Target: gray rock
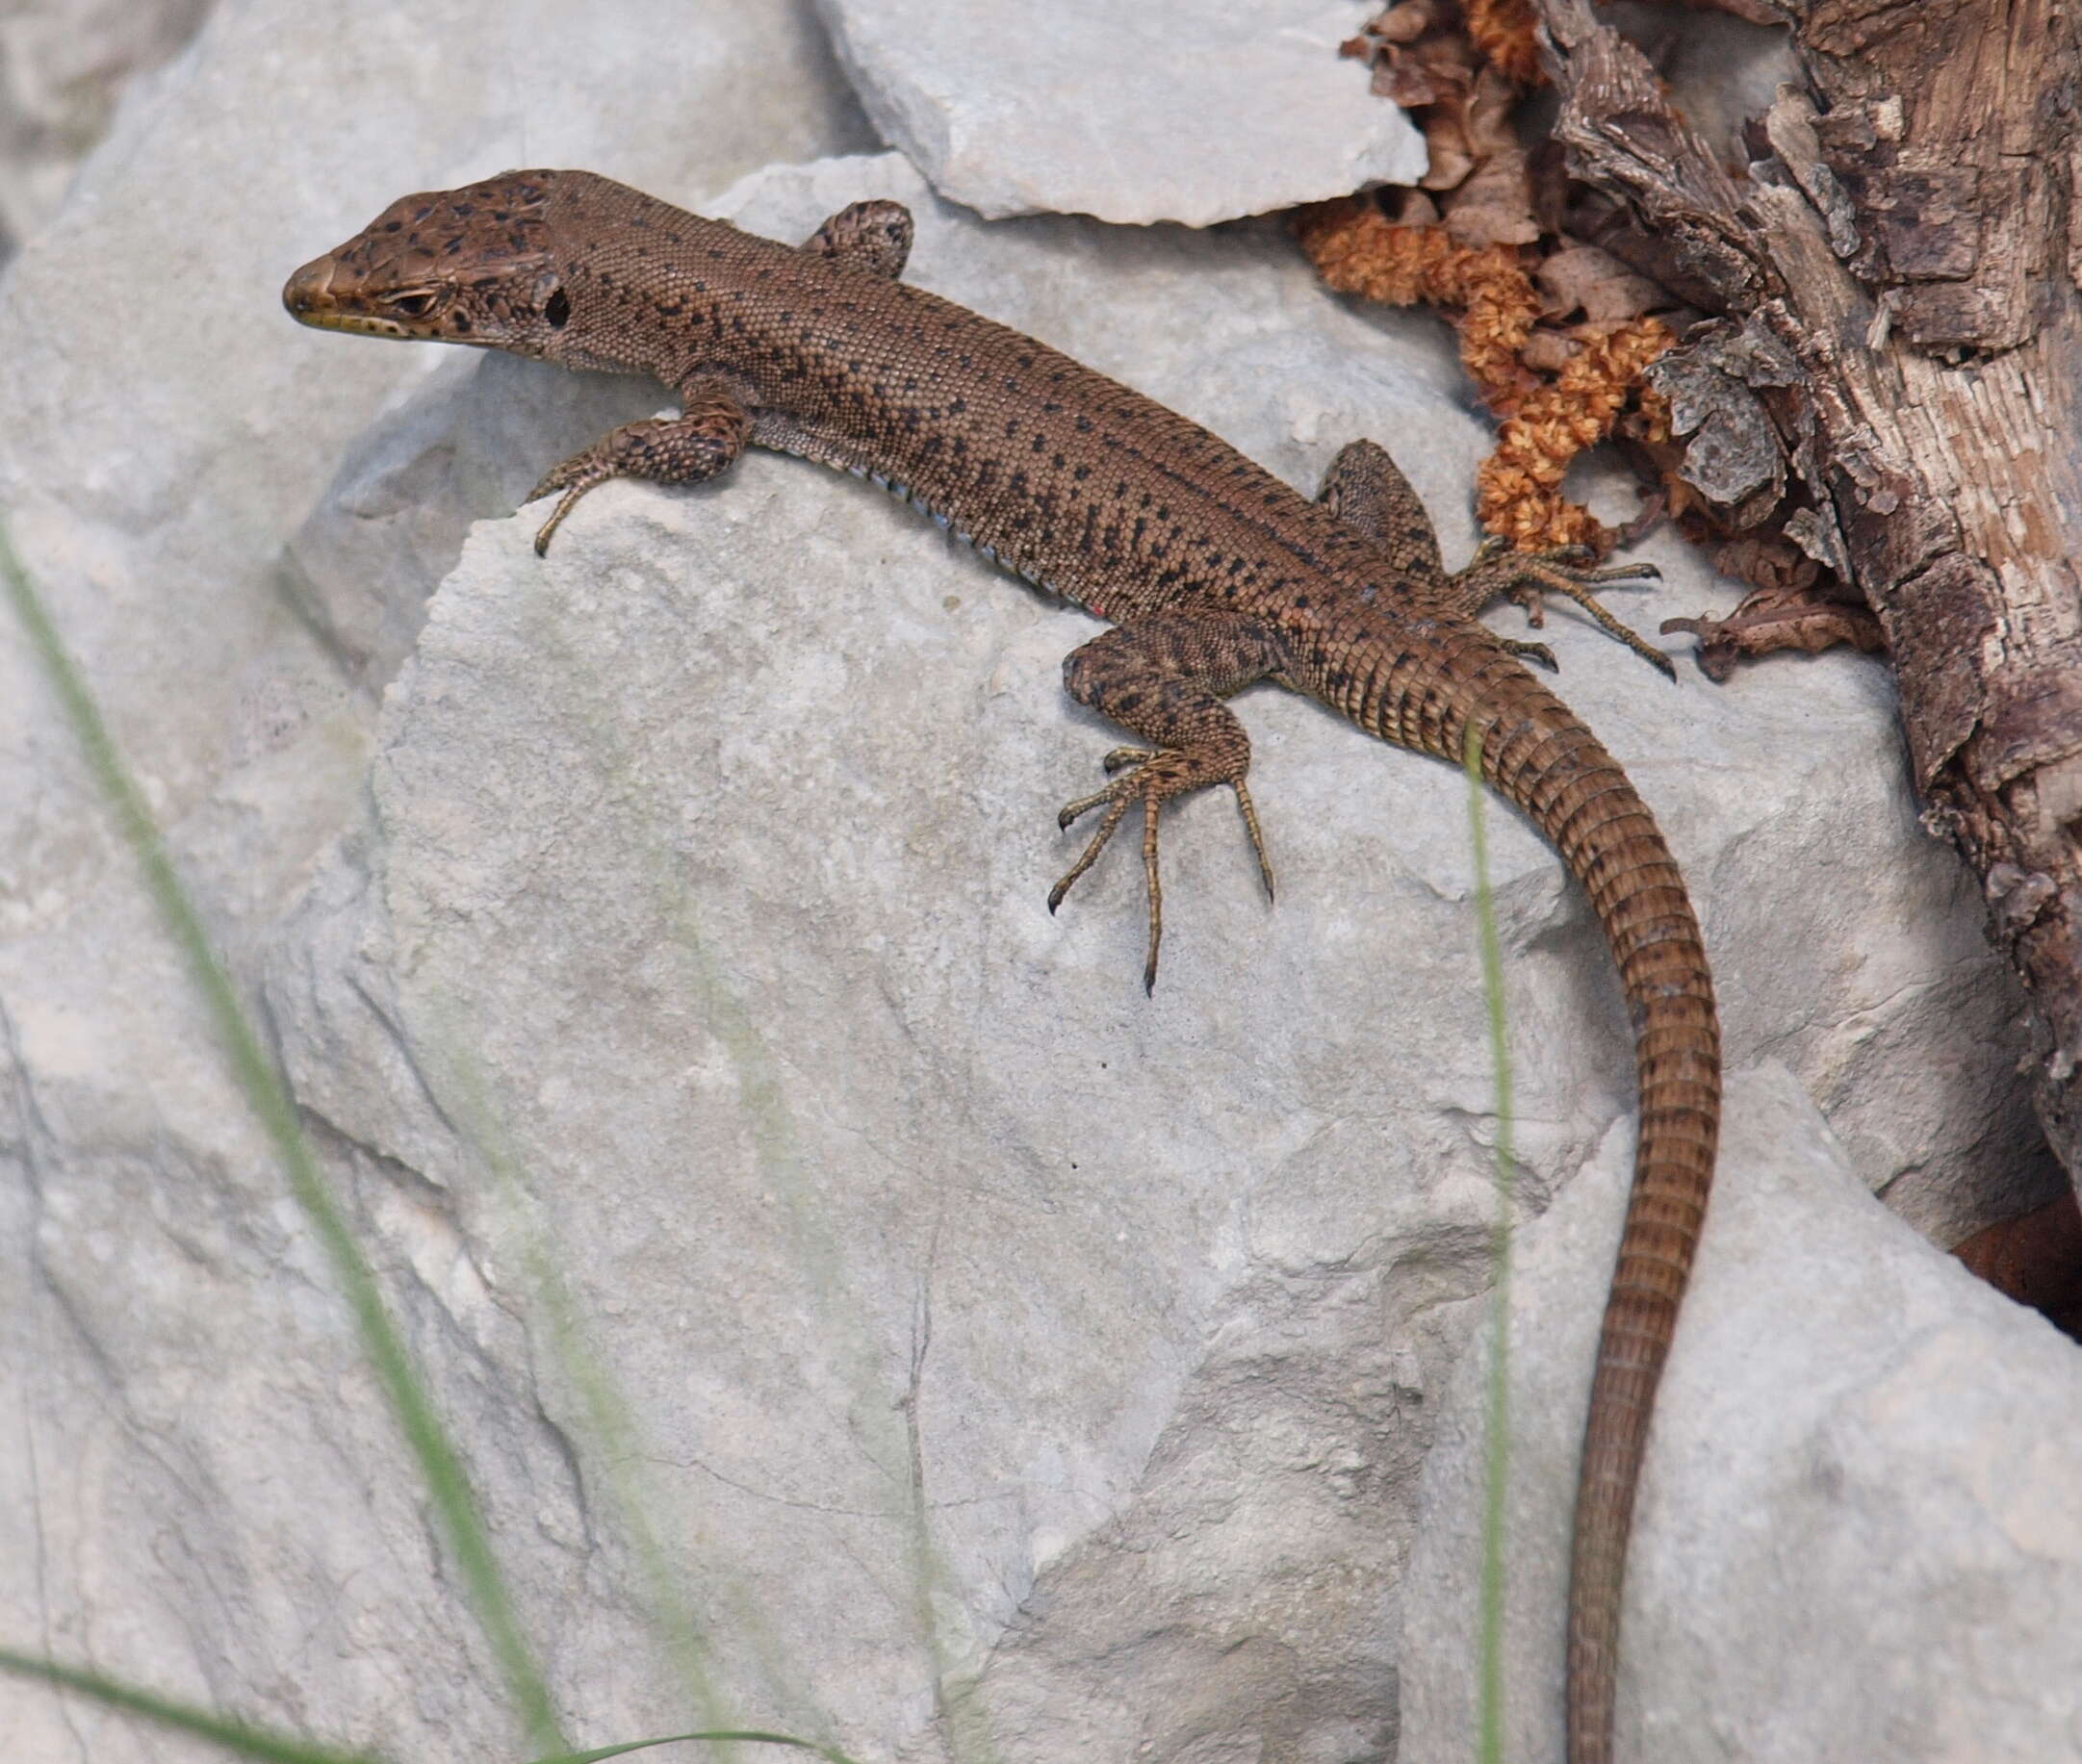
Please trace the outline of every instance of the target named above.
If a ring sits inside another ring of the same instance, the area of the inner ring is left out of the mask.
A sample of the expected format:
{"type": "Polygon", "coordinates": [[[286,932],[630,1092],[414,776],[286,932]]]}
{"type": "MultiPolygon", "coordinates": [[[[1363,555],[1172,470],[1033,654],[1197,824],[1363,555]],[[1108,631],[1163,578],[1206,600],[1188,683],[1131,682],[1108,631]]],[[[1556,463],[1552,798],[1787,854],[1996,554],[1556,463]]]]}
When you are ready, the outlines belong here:
{"type": "MultiPolygon", "coordinates": [[[[1870,1202],[1835,1139],[1788,1073],[1769,1066],[1732,1084],[1719,1176],[1690,1298],[1657,1412],[1624,1608],[1617,1755],[1632,1758],[1830,1764],[2070,1758],[2082,1748],[2082,1510],[2072,1468],[2082,1449],[2082,1367],[2069,1341],[1994,1294],[1870,1202]]],[[[1615,1246],[1630,1154],[1623,1130],[1519,1242],[1511,1306],[1504,1755],[1558,1760],[1568,1515],[1602,1285],[1615,1246]]],[[[1485,1328],[1455,1372],[1425,1470],[1423,1510],[1404,1585],[1402,1761],[1428,1764],[1474,1755],[1474,1670],[1485,1383],[1493,1335],[1485,1328]]]]}
{"type": "Polygon", "coordinates": [[[817,0],[840,57],[884,140],[908,155],[942,194],[992,218],[1041,212],[1086,214],[1119,223],[1176,221],[1196,226],[1345,194],[1373,183],[1416,183],[1428,164],[1422,137],[1400,109],[1371,92],[1366,66],[1336,52],[1379,8],[1350,0],[1267,0],[1220,6],[1063,0],[1042,13],[1005,5],[937,6],[932,0],[817,0]]]}
{"type": "MultiPolygon", "coordinates": [[[[404,190],[534,159],[572,159],[694,196],[774,158],[844,149],[870,138],[813,21],[792,0],[750,0],[693,18],[672,4],[582,13],[532,3],[343,12],[255,0],[221,8],[193,51],[133,91],[67,198],[0,279],[0,509],[242,978],[323,850],[360,808],[381,676],[346,667],[286,601],[284,547],[372,418],[425,377],[433,352],[358,350],[294,326],[277,305],[283,276],[404,190]],[[701,126],[632,127],[640,116],[701,117],[701,126]]],[[[423,1501],[280,1181],[10,614],[0,612],[0,1399],[18,1422],[0,1450],[0,1560],[42,1567],[0,1577],[0,1634],[190,1696],[347,1734],[468,1734],[440,1755],[514,1755],[489,1671],[429,1547],[423,1501]],[[423,1674],[408,1710],[396,1709],[393,1646],[423,1674]]],[[[0,1698],[0,1754],[115,1763],[175,1751],[95,1711],[11,1686],[0,1698]]],[[[467,1279],[429,1248],[428,1357],[436,1361],[467,1279]]],[[[549,1496],[521,1510],[521,1528],[562,1522],[549,1496]]],[[[454,1241],[407,1200],[422,1246],[454,1241]]]]}
{"type": "MultiPolygon", "coordinates": [[[[0,287],[0,320],[38,345],[0,357],[0,498],[244,980],[267,965],[270,1019],[327,1161],[469,1455],[528,1625],[586,1744],[719,1718],[835,1735],[861,1755],[931,1755],[938,1717],[1009,1759],[1150,1755],[1349,1755],[1385,1745],[1419,1462],[1484,1267],[1489,1116],[1459,780],[1270,690],[1245,701],[1282,900],[1269,911],[1226,803],[1191,803],[1167,823],[1170,937],[1157,999],[1141,997],[1138,866],[1118,853],[1050,920],[1041,897],[1076,847],[1052,821],[1118,735],[1062,702],[1059,658],[1095,627],[1005,580],[871,488],[764,455],[700,491],[609,485],[581,505],[545,564],[527,547],[542,509],[468,527],[645,387],[298,331],[272,305],[283,273],[405,191],[521,160],[585,163],[681,196],[859,126],[786,11],[579,19],[530,10],[328,22],[259,4],[225,13],[173,82],[125,114],[68,208],[0,287]],[[673,1678],[643,1607],[651,1569],[672,1581],[709,1639],[709,1690],[673,1678]],[[603,1436],[563,1348],[558,1285],[633,1406],[631,1440],[603,1436]],[[637,1482],[662,1547],[648,1563],[613,1494],[637,1482]],[[288,90],[309,98],[290,138],[256,122],[288,90]],[[430,100],[477,69],[490,109],[430,100]]],[[[0,1555],[39,1569],[0,1585],[0,1631],[189,1695],[417,1757],[517,1755],[499,1694],[338,1303],[9,625],[0,640],[0,1398],[21,1421],[0,1452],[0,1555]]],[[[1561,608],[1549,623],[1568,691],[1661,812],[1706,913],[1736,1057],[1775,1053],[1822,1097],[1867,1182],[1942,1217],[1970,1211],[2029,1131],[2002,1078],[2013,998],[1957,867],[1915,828],[1882,675],[1846,655],[1669,687],[1561,608]]],[[[894,192],[920,210],[914,276],[1133,380],[1305,485],[1355,433],[1389,442],[1464,556],[1470,473],[1485,443],[1435,322],[1327,299],[1274,227],[1124,232],[1058,217],[978,228],[887,160],[829,162],[751,180],[722,207],[787,238],[857,196],[894,192]]],[[[1501,811],[1491,821],[1534,1207],[1632,1111],[1624,1019],[1601,940],[1549,852],[1501,811]]],[[[159,1756],[115,1724],[18,1696],[0,1701],[0,1751],[159,1756]]],[[[1733,602],[1669,540],[1658,610],[1733,602]]]]}
{"type": "MultiPolygon", "coordinates": [[[[114,133],[83,169],[69,206],[14,260],[1,288],[0,412],[0,498],[14,540],[170,822],[186,821],[236,772],[269,763],[293,781],[292,747],[314,772],[366,732],[382,678],[351,675],[284,601],[296,575],[283,542],[324,492],[350,439],[440,365],[437,351],[358,350],[292,324],[278,304],[287,271],[361,226],[397,194],[527,161],[579,164],[695,198],[773,159],[845,149],[865,132],[814,24],[792,0],[743,0],[694,27],[666,0],[584,18],[540,1],[410,9],[378,24],[366,15],[260,0],[220,13],[195,53],[120,110],[114,133]],[[631,129],[630,115],[681,115],[692,109],[702,127],[631,129]]],[[[26,930],[68,903],[112,856],[98,819],[78,813],[82,775],[10,632],[0,655],[0,929],[26,930]]],[[[220,857],[223,886],[237,890],[253,864],[300,863],[260,815],[220,857]]]]}
{"type": "MultiPolygon", "coordinates": [[[[531,1317],[529,1232],[553,1242],[601,1354],[633,1393],[653,1521],[692,1584],[762,1615],[714,1639],[726,1707],[765,1720],[764,1683],[796,1682],[850,1748],[923,1750],[934,1706],[1003,1759],[1067,1759],[1122,1743],[1316,1756],[1378,1747],[1396,1724],[1395,1643],[1430,1416],[1487,1271],[1489,1087],[1468,916],[1465,798],[1452,772],[1378,747],[1276,691],[1245,701],[1283,897],[1269,913],[1227,805],[1195,802],[1168,821],[1169,942],[1156,999],[1141,998],[1138,866],[1110,862],[1051,920],[1040,897],[1077,848],[1051,822],[1114,736],[1062,703],[1057,663],[1092,626],[1003,579],[871,487],[762,454],[686,493],[622,484],[593,494],[538,564],[528,543],[544,509],[476,527],[387,703],[367,839],[345,848],[286,939],[269,999],[303,1101],[369,1180],[407,1170],[438,1195],[494,1311],[531,1317]]],[[[1959,1168],[1993,1126],[1928,1092],[1962,1010],[1995,1036],[2010,999],[1975,939],[1972,900],[1903,806],[1885,682],[1856,658],[1673,689],[1561,611],[1550,623],[1571,697],[1637,775],[1696,879],[1738,1059],[1785,1049],[1814,1081],[1843,1078],[1838,1114],[1880,1159],[1916,1108],[1959,1168]],[[1896,1036],[1926,1039],[1926,1057],[1892,1074],[1874,1055],[1896,1036]]],[[[1131,377],[1304,484],[1357,432],[1396,444],[1459,555],[1480,428],[1447,402],[1457,369],[1421,319],[1375,320],[1324,299],[1270,228],[1126,237],[1061,218],[976,229],[890,157],[761,174],[718,206],[753,230],[796,239],[846,200],[894,194],[919,213],[913,277],[1131,377]]],[[[1493,819],[1532,1207],[1629,1117],[1633,1077],[1609,961],[1581,901],[1527,829],[1493,819]]],[[[479,1342],[511,1399],[486,1411],[492,1462],[527,1465],[537,1405],[571,1438],[585,1487],[606,1481],[565,1373],[479,1342]]],[[[1728,601],[1678,547],[1660,546],[1678,604],[1728,601]]],[[[1908,1166],[1876,1161],[1870,1180],[1928,1178],[1929,1134],[1908,1166]]]]}

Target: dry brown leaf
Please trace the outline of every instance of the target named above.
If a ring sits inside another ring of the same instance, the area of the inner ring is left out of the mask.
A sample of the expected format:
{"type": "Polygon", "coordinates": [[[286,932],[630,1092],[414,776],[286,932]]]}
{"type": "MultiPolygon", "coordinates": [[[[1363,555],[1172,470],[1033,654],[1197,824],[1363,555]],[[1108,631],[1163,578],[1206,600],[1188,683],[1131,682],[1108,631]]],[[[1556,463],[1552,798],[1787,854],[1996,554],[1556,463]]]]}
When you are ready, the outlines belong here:
{"type": "MultiPolygon", "coordinates": [[[[1738,533],[1714,549],[1713,565],[1722,574],[1777,595],[1786,600],[1825,598],[1812,593],[1822,575],[1822,566],[1786,535],[1778,524],[1738,533]]],[[[1702,511],[1713,512],[1702,494],[1693,491],[1702,511]]],[[[1685,479],[1673,476],[1674,484],[1689,488],[1685,479]]]]}
{"type": "Polygon", "coordinates": [[[1966,1267],[2016,1302],[2039,1311],[2069,1336],[2082,1341],[2082,1213],[2072,1192],[2033,1212],[1988,1227],[1955,1247],[1953,1253],[1966,1267]]]}
{"type": "Polygon", "coordinates": [[[1342,52],[1374,57],[1373,90],[1414,112],[1427,140],[1429,164],[1421,186],[1446,194],[1441,207],[1453,237],[1465,244],[1529,243],[1539,237],[1526,155],[1510,118],[1522,84],[1538,73],[1531,48],[1531,15],[1526,0],[1473,0],[1465,12],[1451,0],[1406,0],[1376,16],[1342,52]]]}
{"type": "Polygon", "coordinates": [[[1546,328],[1535,328],[1519,353],[1523,362],[1536,371],[1557,375],[1580,351],[1581,345],[1561,332],[1546,328]]]}
{"type": "Polygon", "coordinates": [[[1473,85],[1478,62],[1464,38],[1456,35],[1424,37],[1406,44],[1384,44],[1373,74],[1372,90],[1408,109],[1430,105],[1457,101],[1473,85]]]}
{"type": "Polygon", "coordinates": [[[1472,245],[1531,243],[1539,238],[1527,156],[1510,118],[1518,94],[1511,83],[1492,67],[1482,67],[1463,101],[1448,100],[1432,107],[1426,119],[1427,141],[1433,148],[1432,169],[1422,182],[1426,189],[1447,192],[1439,203],[1448,229],[1458,242],[1472,245]],[[1449,180],[1440,176],[1442,142],[1459,172],[1449,180]]]}
{"type": "Polygon", "coordinates": [[[1535,15],[1529,0],[1465,0],[1467,33],[1493,68],[1522,87],[1530,87],[1544,82],[1535,35],[1535,15]]]}
{"type": "Polygon", "coordinates": [[[1689,632],[1700,637],[1698,659],[1702,671],[1714,681],[1726,681],[1738,661],[1784,650],[1817,652],[1848,642],[1866,653],[1883,652],[1887,645],[1878,619],[1866,608],[1789,591],[1761,588],[1745,599],[1728,619],[1672,619],[1662,622],[1661,633],[1689,632]]]}
{"type": "Polygon", "coordinates": [[[1669,298],[1656,283],[1636,273],[1609,254],[1593,245],[1565,242],[1537,267],[1533,276],[1547,297],[1543,310],[1548,318],[1566,318],[1580,310],[1585,323],[1615,324],[1641,316],[1656,306],[1668,306],[1669,298]]]}

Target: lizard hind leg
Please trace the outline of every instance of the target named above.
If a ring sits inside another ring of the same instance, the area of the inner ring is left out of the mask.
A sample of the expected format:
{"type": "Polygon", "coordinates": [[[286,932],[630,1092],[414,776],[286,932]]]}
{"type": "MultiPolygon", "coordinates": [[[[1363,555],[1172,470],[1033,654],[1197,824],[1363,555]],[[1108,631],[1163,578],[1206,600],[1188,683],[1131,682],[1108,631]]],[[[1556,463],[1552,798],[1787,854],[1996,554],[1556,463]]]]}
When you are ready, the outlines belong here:
{"type": "MultiPolygon", "coordinates": [[[[1672,660],[1615,618],[1598,600],[1593,589],[1608,583],[1659,580],[1660,573],[1653,564],[1585,568],[1593,554],[1585,548],[1573,546],[1536,552],[1516,552],[1508,540],[1495,535],[1485,538],[1467,566],[1447,578],[1448,588],[1472,618],[1498,598],[1509,599],[1526,608],[1529,621],[1537,627],[1542,622],[1541,597],[1546,591],[1560,595],[1581,606],[1605,631],[1674,679],[1677,674],[1672,660]]],[[[1516,650],[1536,649],[1552,666],[1552,658],[1538,646],[1509,645],[1516,650]]]]}
{"type": "Polygon", "coordinates": [[[1426,507],[1389,455],[1380,446],[1364,439],[1349,443],[1337,455],[1324,480],[1319,501],[1334,516],[1369,539],[1394,562],[1430,581],[1445,575],[1433,526],[1426,507]]]}
{"type": "MultiPolygon", "coordinates": [[[[1432,524],[1421,500],[1388,453],[1376,444],[1361,439],[1348,444],[1337,455],[1324,478],[1319,500],[1332,515],[1370,542],[1398,575],[1430,584],[1447,580],[1432,524]]],[[[1546,645],[1501,637],[1496,640],[1510,653],[1553,670],[1559,666],[1546,645]]]]}
{"type": "Polygon", "coordinates": [[[1058,824],[1065,829],[1087,812],[1103,807],[1105,812],[1084,852],[1049,893],[1048,908],[1053,913],[1071,886],[1098,859],[1132,805],[1144,809],[1143,856],[1148,905],[1148,940],[1144,978],[1146,991],[1153,989],[1162,934],[1162,894],[1158,861],[1161,807],[1173,798],[1211,784],[1227,784],[1237,799],[1269,898],[1274,886],[1256,812],[1245,781],[1249,760],[1249,738],[1222,698],[1284,666],[1276,640],[1267,627],[1239,620],[1170,612],[1123,625],[1082,646],[1065,659],[1065,685],[1072,698],[1130,729],[1152,746],[1116,748],[1104,757],[1112,782],[1063,808],[1058,824]]]}
{"type": "Polygon", "coordinates": [[[829,217],[800,248],[805,252],[865,270],[893,281],[901,276],[913,242],[914,222],[907,206],[889,199],[869,199],[854,203],[829,217]]]}

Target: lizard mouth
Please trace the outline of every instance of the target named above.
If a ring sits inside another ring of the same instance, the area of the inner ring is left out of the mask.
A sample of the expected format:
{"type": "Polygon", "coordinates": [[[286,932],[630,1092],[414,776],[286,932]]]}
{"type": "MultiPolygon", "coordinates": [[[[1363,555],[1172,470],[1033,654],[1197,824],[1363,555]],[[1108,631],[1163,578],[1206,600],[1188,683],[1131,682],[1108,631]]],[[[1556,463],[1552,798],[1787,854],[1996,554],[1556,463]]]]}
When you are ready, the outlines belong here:
{"type": "Polygon", "coordinates": [[[298,268],[283,287],[282,299],[287,312],[299,322],[315,328],[404,339],[417,339],[427,335],[423,320],[438,302],[433,291],[402,290],[385,299],[400,315],[394,318],[359,302],[346,304],[334,283],[340,268],[336,258],[321,257],[298,268]]]}

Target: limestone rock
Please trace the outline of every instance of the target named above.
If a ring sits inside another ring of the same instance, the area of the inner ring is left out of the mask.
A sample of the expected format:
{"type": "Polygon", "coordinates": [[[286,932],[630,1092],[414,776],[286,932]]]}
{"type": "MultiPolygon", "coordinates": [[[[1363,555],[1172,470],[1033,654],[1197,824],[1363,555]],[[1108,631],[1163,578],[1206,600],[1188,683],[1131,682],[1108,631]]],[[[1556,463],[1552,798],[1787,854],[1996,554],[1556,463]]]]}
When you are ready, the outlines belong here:
{"type": "MultiPolygon", "coordinates": [[[[1050,919],[1041,896],[1077,848],[1051,821],[1114,736],[1060,699],[1058,661],[1093,627],[1003,578],[877,490],[789,460],[754,454],[718,483],[680,493],[620,483],[590,496],[540,563],[528,544],[543,509],[476,527],[389,698],[373,775],[372,835],[345,849],[283,942],[269,1000],[302,1097],[364,1176],[409,1169],[438,1195],[496,1311],[531,1317],[529,1232],[551,1243],[653,1446],[652,1517],[692,1584],[758,1604],[759,1624],[718,1637],[717,1672],[749,1720],[764,1681],[801,1681],[851,1750],[923,1746],[929,1684],[1007,1760],[1080,1758],[1121,1733],[1173,1756],[1196,1737],[1301,1756],[1376,1746],[1392,1727],[1401,1576],[1434,1406],[1487,1270],[1489,1088],[1473,959],[1463,785],[1450,769],[1387,751],[1274,690],[1242,700],[1283,896],[1268,912],[1227,805],[1195,802],[1167,822],[1167,964],[1154,1001],[1142,998],[1139,868],[1109,863],[1050,919]]],[[[1872,1043],[1939,1035],[1940,999],[1996,1029],[2007,996],[1924,966],[1933,920],[1973,949],[1972,905],[1906,810],[1881,678],[1857,659],[1672,688],[1559,609],[1550,622],[1568,691],[1656,803],[1695,878],[1738,1057],[1787,1047],[1813,1082],[1843,1079],[1838,1111],[1886,1180],[1913,1107],[1940,1133],[1994,1130],[1930,1095],[1930,1059],[1890,1079],[1872,1043]],[[1872,906],[1883,886],[1920,929],[1905,940],[1872,906]]],[[[1325,301],[1269,228],[1123,237],[1064,218],[976,228],[892,156],[762,173],[718,205],[753,231],[797,239],[847,200],[893,194],[918,212],[912,277],[1128,376],[1306,484],[1352,433],[1387,435],[1463,554],[1478,427],[1445,402],[1455,370],[1437,336],[1325,301]]],[[[1588,910],[1530,832],[1492,809],[1522,1087],[1519,1141],[1535,1207],[1632,1110],[1625,1017],[1588,910]]],[[[478,1348],[573,1440],[583,1433],[561,1373],[478,1348]]],[[[1685,604],[1723,592],[1669,544],[1652,548],[1685,604]]],[[[501,1460],[528,1461],[526,1430],[494,1422],[501,1460]]]]}
{"type": "Polygon", "coordinates": [[[1416,183],[1427,165],[1423,139],[1399,108],[1370,91],[1367,68],[1336,52],[1378,9],[1348,0],[1260,0],[1214,7],[1109,0],[1061,0],[1043,13],[1004,5],[938,6],[931,0],[818,0],[838,52],[876,127],[924,172],[940,193],[992,219],[1041,211],[1083,214],[1117,222],[1178,221],[1196,226],[1348,193],[1371,183],[1416,183]]]}
{"type": "Polygon", "coordinates": [[[84,155],[102,136],[116,104],[131,82],[162,65],[187,42],[207,13],[212,0],[13,0],[0,20],[0,263],[53,214],[84,155]]]}
{"type": "MultiPolygon", "coordinates": [[[[1684,1763],[1739,1757],[1762,1764],[1842,1764],[2068,1757],[2082,1740],[2082,1507],[2071,1468],[2082,1453],[2082,1356],[2045,1322],[2001,1299],[1868,1199],[1843,1154],[1790,1076],[1770,1066],[1729,1086],[1728,1130],[1692,1292],[1657,1412],[1624,1606],[1617,1755],[1684,1763]]],[[[1521,1236],[1511,1315],[1505,1755],[1559,1760],[1562,1615],[1571,1493],[1603,1282],[1615,1245],[1630,1152],[1621,1132],[1539,1222],[1521,1236]]],[[[1456,1370],[1423,1480],[1425,1498],[1403,1596],[1403,1764],[1438,1764],[1472,1756],[1476,1564],[1478,1558],[1486,1329],[1456,1370]]]]}

